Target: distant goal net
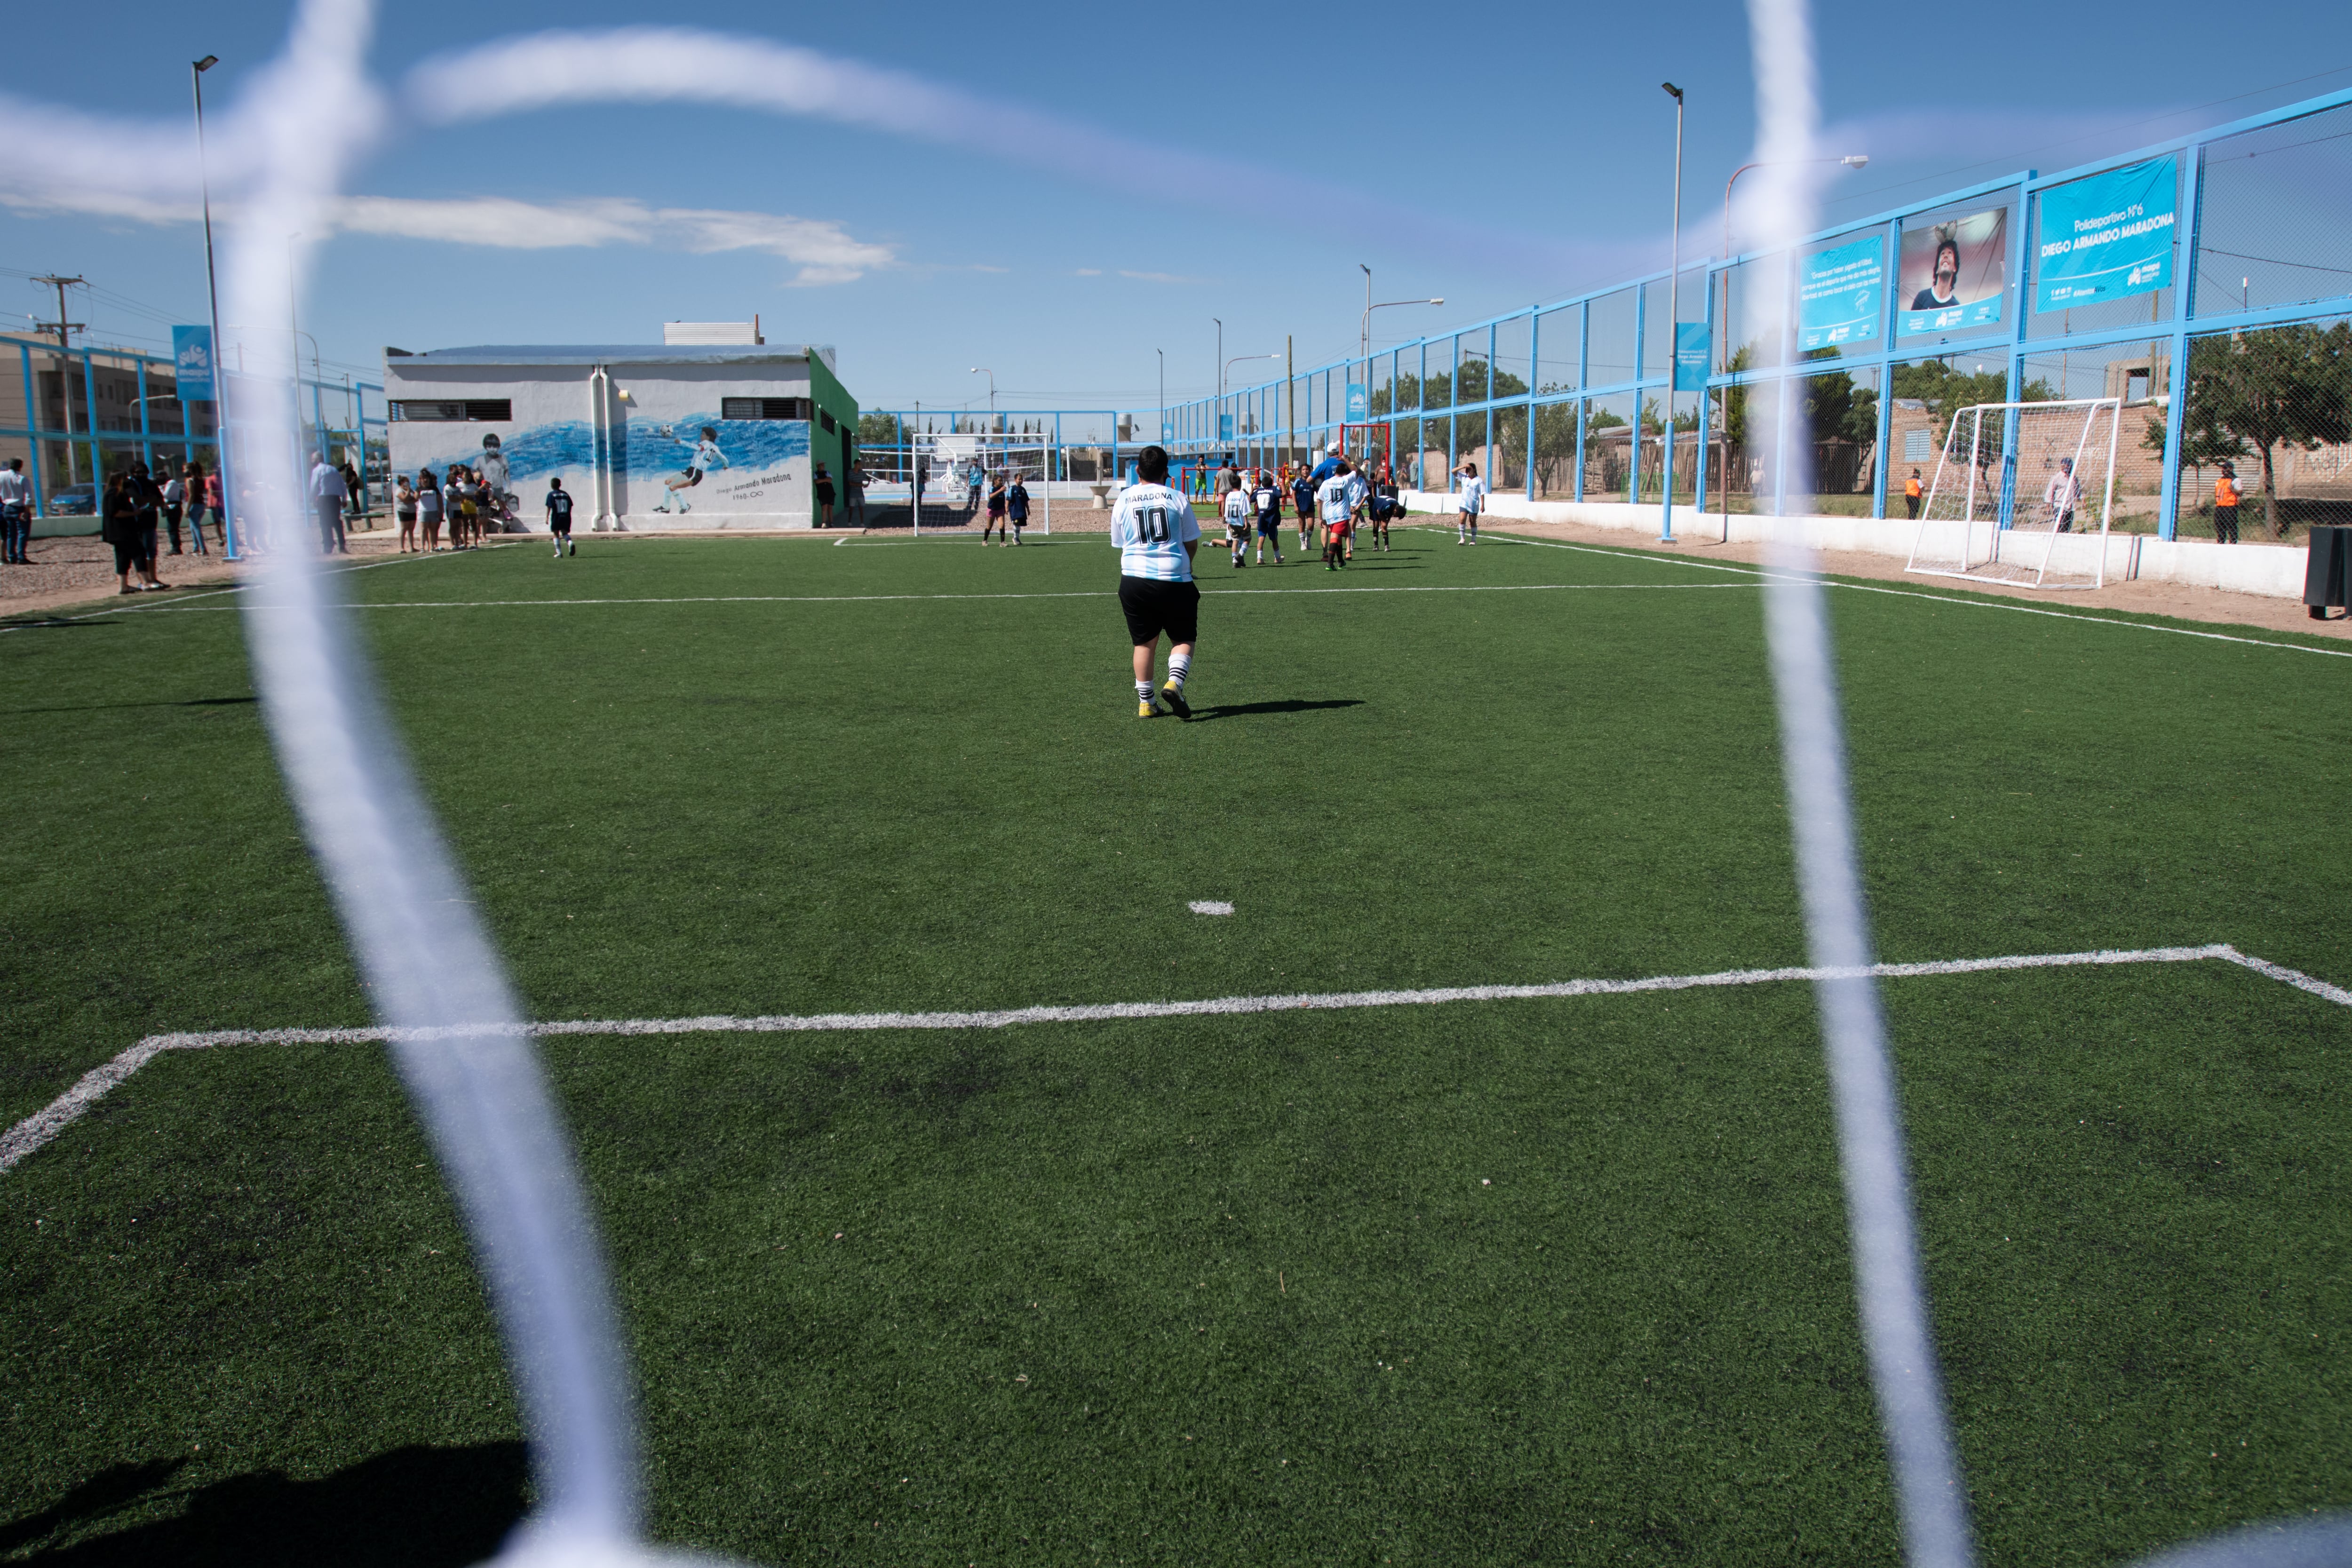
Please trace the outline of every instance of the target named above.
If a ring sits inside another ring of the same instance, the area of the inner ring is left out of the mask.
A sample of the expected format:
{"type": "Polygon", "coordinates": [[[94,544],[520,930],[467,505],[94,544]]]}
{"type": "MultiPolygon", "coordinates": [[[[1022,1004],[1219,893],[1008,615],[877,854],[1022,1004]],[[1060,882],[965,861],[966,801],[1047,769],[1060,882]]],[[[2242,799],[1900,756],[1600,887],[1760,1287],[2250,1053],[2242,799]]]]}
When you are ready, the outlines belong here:
{"type": "Polygon", "coordinates": [[[1019,484],[1027,493],[1026,526],[1050,533],[1051,492],[1055,451],[1043,437],[983,433],[927,433],[913,434],[906,446],[891,448],[864,448],[860,457],[867,470],[866,500],[868,527],[910,526],[919,537],[921,531],[983,526],[990,499],[996,489],[1019,484]]]}
{"type": "Polygon", "coordinates": [[[1906,571],[2047,588],[2096,588],[2104,585],[2122,400],[2102,399],[1977,405],[1955,412],[1920,515],[1906,571]]]}

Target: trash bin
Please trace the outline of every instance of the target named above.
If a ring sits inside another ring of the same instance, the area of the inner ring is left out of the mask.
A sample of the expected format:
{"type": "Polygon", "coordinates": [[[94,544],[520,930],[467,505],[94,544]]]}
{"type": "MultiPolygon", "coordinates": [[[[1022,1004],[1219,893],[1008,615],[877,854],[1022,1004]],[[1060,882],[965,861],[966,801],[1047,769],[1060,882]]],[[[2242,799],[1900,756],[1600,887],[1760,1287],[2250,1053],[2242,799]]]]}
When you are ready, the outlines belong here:
{"type": "Polygon", "coordinates": [[[2310,618],[2326,620],[2328,607],[2352,605],[2352,599],[2347,599],[2347,588],[2352,588],[2352,527],[2315,527],[2311,528],[2305,598],[2310,618]]]}

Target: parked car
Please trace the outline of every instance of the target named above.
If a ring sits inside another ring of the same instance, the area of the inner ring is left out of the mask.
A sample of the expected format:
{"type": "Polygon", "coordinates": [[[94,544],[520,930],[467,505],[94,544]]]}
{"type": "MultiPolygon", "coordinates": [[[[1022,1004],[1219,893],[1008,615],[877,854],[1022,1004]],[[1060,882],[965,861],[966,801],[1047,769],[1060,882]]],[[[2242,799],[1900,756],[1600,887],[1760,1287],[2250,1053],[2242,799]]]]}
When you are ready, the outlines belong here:
{"type": "Polygon", "coordinates": [[[47,499],[47,512],[51,516],[92,515],[96,512],[95,486],[84,484],[55,491],[47,499]]]}

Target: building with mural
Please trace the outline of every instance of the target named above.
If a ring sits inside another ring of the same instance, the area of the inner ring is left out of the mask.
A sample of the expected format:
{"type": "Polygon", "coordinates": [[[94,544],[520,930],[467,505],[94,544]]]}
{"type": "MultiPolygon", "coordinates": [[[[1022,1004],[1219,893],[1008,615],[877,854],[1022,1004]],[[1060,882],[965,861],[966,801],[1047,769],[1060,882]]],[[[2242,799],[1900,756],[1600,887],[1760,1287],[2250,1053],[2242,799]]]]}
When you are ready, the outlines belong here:
{"type": "Polygon", "coordinates": [[[859,408],[839,383],[831,345],[766,345],[749,326],[736,342],[695,341],[716,335],[691,323],[672,323],[664,345],[481,346],[414,353],[387,349],[385,383],[393,468],[404,476],[460,463],[494,479],[503,471],[513,513],[536,528],[549,479],[561,476],[585,523],[598,530],[806,529],[820,522],[814,484],[820,467],[837,488],[854,458],[859,408]]]}

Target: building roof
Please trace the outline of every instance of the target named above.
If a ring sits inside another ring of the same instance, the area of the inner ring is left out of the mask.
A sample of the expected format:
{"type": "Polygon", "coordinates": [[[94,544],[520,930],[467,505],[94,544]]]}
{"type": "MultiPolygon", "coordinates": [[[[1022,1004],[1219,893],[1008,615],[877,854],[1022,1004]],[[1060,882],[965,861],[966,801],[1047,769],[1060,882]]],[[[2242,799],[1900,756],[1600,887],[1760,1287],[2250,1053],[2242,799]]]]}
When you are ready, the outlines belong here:
{"type": "Polygon", "coordinates": [[[482,345],[451,348],[408,354],[388,353],[387,368],[406,368],[421,365],[474,366],[722,364],[743,363],[771,364],[820,358],[830,366],[835,352],[831,345],[772,344],[762,345],[693,345],[628,344],[623,345],[482,345]]]}

